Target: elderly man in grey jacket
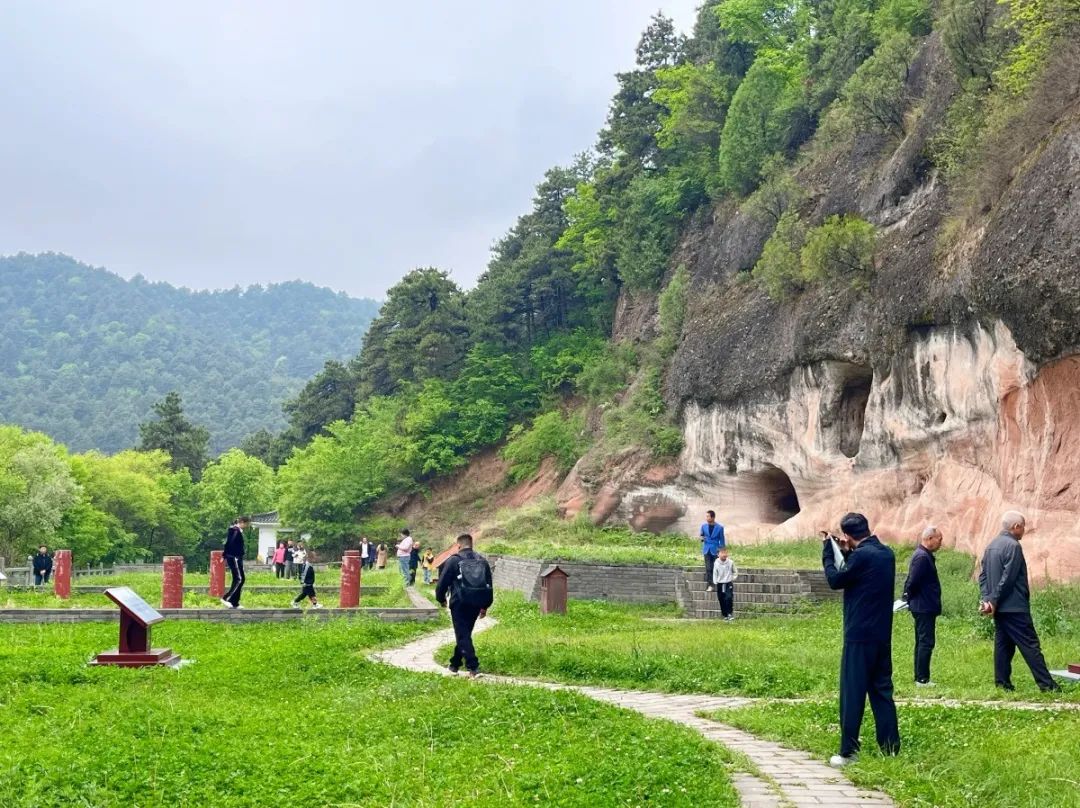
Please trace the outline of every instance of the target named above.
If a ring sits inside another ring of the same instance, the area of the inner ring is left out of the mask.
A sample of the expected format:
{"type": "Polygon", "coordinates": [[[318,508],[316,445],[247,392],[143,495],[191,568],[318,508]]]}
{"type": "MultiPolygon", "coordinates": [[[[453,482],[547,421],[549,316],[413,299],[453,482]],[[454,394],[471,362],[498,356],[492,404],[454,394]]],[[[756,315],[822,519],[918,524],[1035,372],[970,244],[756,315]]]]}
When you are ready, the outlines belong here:
{"type": "Polygon", "coordinates": [[[1014,689],[1011,678],[1012,659],[1018,646],[1039,688],[1044,691],[1061,689],[1049,673],[1033,623],[1030,611],[1030,593],[1026,563],[1020,543],[1026,529],[1026,518],[1017,511],[1008,511],[1002,517],[1002,531],[987,547],[983,556],[979,578],[981,599],[980,612],[995,619],[994,673],[996,686],[1009,691],[1014,689]]]}

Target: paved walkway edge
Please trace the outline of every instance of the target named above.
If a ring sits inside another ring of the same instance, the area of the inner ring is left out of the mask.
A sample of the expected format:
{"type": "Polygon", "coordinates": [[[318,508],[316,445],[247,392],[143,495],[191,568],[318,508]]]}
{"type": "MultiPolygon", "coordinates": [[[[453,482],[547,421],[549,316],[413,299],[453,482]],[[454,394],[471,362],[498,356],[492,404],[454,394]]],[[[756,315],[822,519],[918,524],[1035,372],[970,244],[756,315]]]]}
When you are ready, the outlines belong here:
{"type": "MultiPolygon", "coordinates": [[[[894,808],[894,803],[886,795],[857,788],[839,772],[801,751],[790,749],[729,726],[699,717],[698,712],[749,705],[759,700],[743,698],[668,694],[560,684],[522,678],[484,675],[478,681],[576,692],[593,699],[635,711],[649,718],[668,720],[692,728],[707,738],[745,756],[763,777],[749,772],[734,772],[732,783],[738,791],[744,808],[894,808]]],[[[454,641],[453,630],[448,629],[435,632],[401,647],[373,654],[374,660],[410,671],[452,675],[433,659],[437,649],[454,641]]],[[[476,631],[483,631],[497,624],[491,617],[478,622],[476,631]]]]}

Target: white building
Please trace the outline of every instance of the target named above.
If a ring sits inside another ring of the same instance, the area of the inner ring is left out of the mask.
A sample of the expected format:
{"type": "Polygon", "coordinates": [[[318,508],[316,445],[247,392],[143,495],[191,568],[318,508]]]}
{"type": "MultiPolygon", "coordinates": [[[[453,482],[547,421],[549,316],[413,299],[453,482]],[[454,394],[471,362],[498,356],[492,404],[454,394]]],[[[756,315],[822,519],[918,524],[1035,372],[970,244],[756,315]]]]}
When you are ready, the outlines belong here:
{"type": "Polygon", "coordinates": [[[281,526],[279,515],[277,511],[252,515],[252,526],[258,530],[257,549],[257,563],[269,563],[272,557],[279,539],[298,539],[306,541],[310,538],[310,534],[305,533],[298,536],[295,528],[281,526]]]}

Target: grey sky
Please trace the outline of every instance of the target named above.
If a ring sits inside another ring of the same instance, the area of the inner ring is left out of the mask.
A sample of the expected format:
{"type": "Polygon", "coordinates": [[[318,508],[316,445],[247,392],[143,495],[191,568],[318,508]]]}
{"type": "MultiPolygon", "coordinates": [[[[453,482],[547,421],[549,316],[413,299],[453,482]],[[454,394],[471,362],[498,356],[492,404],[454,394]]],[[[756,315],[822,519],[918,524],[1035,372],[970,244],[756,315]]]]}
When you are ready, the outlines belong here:
{"type": "Polygon", "coordinates": [[[197,289],[301,278],[359,295],[380,297],[407,270],[423,264],[449,269],[468,287],[485,267],[490,245],[525,211],[543,171],[593,144],[615,85],[613,73],[631,67],[638,35],[659,7],[687,31],[700,0],[471,0],[467,2],[191,2],[27,2],[0,5],[0,253],[58,251],[129,276],[136,273],[197,289]]]}

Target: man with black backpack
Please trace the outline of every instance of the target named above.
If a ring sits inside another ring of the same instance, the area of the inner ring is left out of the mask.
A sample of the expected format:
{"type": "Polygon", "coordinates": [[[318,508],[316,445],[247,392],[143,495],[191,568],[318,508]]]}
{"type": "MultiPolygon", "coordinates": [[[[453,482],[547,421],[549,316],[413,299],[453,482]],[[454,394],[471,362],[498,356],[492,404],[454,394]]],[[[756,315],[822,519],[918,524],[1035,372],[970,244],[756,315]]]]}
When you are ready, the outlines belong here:
{"type": "Polygon", "coordinates": [[[435,593],[436,599],[441,606],[449,606],[456,642],[448,668],[453,673],[457,673],[464,662],[469,678],[476,678],[479,666],[472,639],[472,633],[477,619],[484,616],[493,601],[492,572],[487,560],[472,549],[473,539],[470,534],[462,534],[457,539],[458,552],[447,559],[441,569],[435,593]]]}

